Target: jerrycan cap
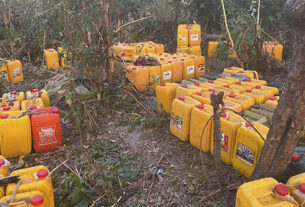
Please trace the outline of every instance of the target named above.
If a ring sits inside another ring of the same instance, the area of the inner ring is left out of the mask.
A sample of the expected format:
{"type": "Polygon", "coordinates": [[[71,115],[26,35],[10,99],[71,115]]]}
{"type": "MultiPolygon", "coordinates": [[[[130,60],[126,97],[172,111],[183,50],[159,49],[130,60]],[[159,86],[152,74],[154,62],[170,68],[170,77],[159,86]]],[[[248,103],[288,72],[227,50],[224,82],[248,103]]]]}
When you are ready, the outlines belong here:
{"type": "Polygon", "coordinates": [[[230,67],[225,68],[228,70],[232,70],[232,68],[230,67]]]}
{"type": "Polygon", "coordinates": [[[33,110],[37,109],[37,106],[33,105],[30,105],[29,108],[29,110],[33,110]]]}
{"type": "Polygon", "coordinates": [[[224,76],[219,77],[222,79],[226,79],[226,77],[224,76]]]}
{"type": "Polygon", "coordinates": [[[261,89],[263,87],[259,86],[255,86],[256,89],[261,89]]]}
{"type": "Polygon", "coordinates": [[[54,50],[53,49],[49,49],[48,52],[54,52],[54,50]]]}
{"type": "Polygon", "coordinates": [[[134,67],[133,66],[132,70],[136,70],[138,68],[134,67]]]}
{"type": "Polygon", "coordinates": [[[163,53],[159,53],[159,55],[163,55],[163,53]]]}
{"type": "Polygon", "coordinates": [[[49,174],[49,172],[47,170],[43,169],[41,171],[40,169],[37,173],[37,177],[40,178],[46,178],[49,174]]]}
{"type": "Polygon", "coordinates": [[[208,90],[212,92],[213,91],[215,91],[215,89],[211,88],[208,90]]]}
{"type": "Polygon", "coordinates": [[[2,119],[6,119],[10,116],[7,114],[1,114],[0,117],[2,119]]]}
{"type": "Polygon", "coordinates": [[[32,92],[35,93],[39,91],[39,89],[33,89],[32,92]]]}
{"type": "Polygon", "coordinates": [[[1,167],[5,164],[5,160],[4,159],[0,159],[0,167],[1,167]]]}
{"type": "Polygon", "coordinates": [[[8,111],[12,108],[10,106],[6,106],[2,108],[4,112],[5,111],[8,111]]]}
{"type": "Polygon", "coordinates": [[[166,86],[166,84],[165,83],[161,83],[160,86],[166,86]]]}
{"type": "Polygon", "coordinates": [[[185,61],[185,59],[180,59],[180,61],[185,61]]]}
{"type": "Polygon", "coordinates": [[[249,78],[249,79],[244,80],[247,82],[251,82],[253,81],[249,78]]]}
{"type": "Polygon", "coordinates": [[[299,190],[304,194],[305,194],[305,183],[301,183],[299,186],[299,190]]]}
{"type": "Polygon", "coordinates": [[[172,61],[168,61],[168,63],[172,63],[172,61]]]}
{"type": "Polygon", "coordinates": [[[252,93],[252,90],[248,89],[245,91],[248,93],[252,93]]]}
{"type": "Polygon", "coordinates": [[[40,195],[38,195],[34,196],[31,200],[31,205],[36,206],[38,206],[44,203],[44,197],[40,195]]]}
{"type": "Polygon", "coordinates": [[[11,91],[10,94],[15,95],[17,94],[17,91],[11,91]]]}
{"type": "Polygon", "coordinates": [[[230,88],[230,85],[224,85],[225,88],[230,88]]]}
{"type": "Polygon", "coordinates": [[[271,101],[276,101],[278,99],[274,96],[273,96],[269,98],[271,101]]]}
{"type": "Polygon", "coordinates": [[[237,73],[244,73],[244,71],[240,71],[237,73]]]}
{"type": "Polygon", "coordinates": [[[173,57],[173,59],[177,59],[177,57],[173,57]]]}
{"type": "Polygon", "coordinates": [[[286,185],[282,184],[279,184],[275,186],[275,193],[276,193],[281,196],[288,196],[289,194],[289,190],[286,185]]]}
{"type": "Polygon", "coordinates": [[[292,156],[292,161],[296,162],[300,161],[301,158],[299,153],[295,152],[294,152],[292,156]]]}
{"type": "Polygon", "coordinates": [[[198,83],[194,83],[195,86],[200,86],[200,84],[198,83]]]}
{"type": "Polygon", "coordinates": [[[214,83],[214,81],[213,80],[209,80],[208,83],[214,83]]]}
{"type": "Polygon", "coordinates": [[[237,85],[241,85],[243,84],[239,81],[240,82],[236,82],[237,85]]]}
{"type": "Polygon", "coordinates": [[[183,101],[185,100],[185,97],[184,96],[180,96],[179,95],[178,100],[183,101]]]}
{"type": "Polygon", "coordinates": [[[57,108],[53,108],[55,109],[52,109],[52,113],[54,113],[59,114],[60,112],[61,111],[57,108]]]}
{"type": "Polygon", "coordinates": [[[229,95],[230,98],[235,98],[236,96],[236,95],[232,93],[230,94],[229,95]]]}
{"type": "Polygon", "coordinates": [[[161,61],[165,60],[163,59],[165,58],[160,58],[161,61]]]}
{"type": "Polygon", "coordinates": [[[249,122],[245,122],[245,126],[247,127],[251,127],[251,124],[249,122]]]}
{"type": "Polygon", "coordinates": [[[204,105],[200,105],[196,106],[198,109],[203,110],[204,109],[204,105]]]}
{"type": "Polygon", "coordinates": [[[226,118],[228,116],[226,115],[228,114],[225,113],[221,114],[222,119],[223,118],[226,118]]]}
{"type": "Polygon", "coordinates": [[[196,95],[201,96],[204,94],[201,92],[197,92],[196,95]]]}
{"type": "Polygon", "coordinates": [[[235,74],[231,74],[231,76],[238,76],[235,74]]]}
{"type": "Polygon", "coordinates": [[[180,87],[187,88],[187,85],[183,85],[180,87]]]}

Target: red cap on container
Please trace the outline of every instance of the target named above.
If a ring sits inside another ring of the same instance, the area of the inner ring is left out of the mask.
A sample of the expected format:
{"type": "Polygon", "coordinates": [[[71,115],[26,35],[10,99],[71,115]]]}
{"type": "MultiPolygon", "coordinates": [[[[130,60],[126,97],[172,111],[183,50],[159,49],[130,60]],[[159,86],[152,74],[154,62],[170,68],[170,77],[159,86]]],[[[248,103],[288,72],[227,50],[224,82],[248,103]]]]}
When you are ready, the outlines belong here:
{"type": "Polygon", "coordinates": [[[237,85],[241,85],[243,84],[239,81],[240,82],[236,82],[237,85]]]}
{"type": "Polygon", "coordinates": [[[32,92],[35,93],[39,91],[39,89],[33,89],[32,92]]]}
{"type": "Polygon", "coordinates": [[[201,96],[204,94],[201,92],[197,92],[196,95],[201,96]]]}
{"type": "Polygon", "coordinates": [[[185,85],[183,85],[180,87],[187,88],[187,86],[185,85]]]}
{"type": "Polygon", "coordinates": [[[136,70],[138,68],[134,67],[133,66],[132,70],[136,70]]]}
{"type": "Polygon", "coordinates": [[[50,52],[51,52],[55,51],[52,49],[47,50],[50,52]]]}
{"type": "Polygon", "coordinates": [[[221,79],[226,79],[226,77],[222,76],[221,75],[221,79]]]}
{"type": "Polygon", "coordinates": [[[228,115],[224,113],[220,116],[223,118],[226,118],[227,116],[228,115]]]}
{"type": "Polygon", "coordinates": [[[163,53],[159,53],[159,55],[163,55],[163,53]]]}
{"type": "Polygon", "coordinates": [[[235,98],[236,96],[237,95],[230,93],[232,94],[229,94],[230,99],[231,98],[235,98]]]}
{"type": "Polygon", "coordinates": [[[29,110],[34,110],[38,107],[34,105],[30,105],[29,108],[29,110]]]}
{"type": "Polygon", "coordinates": [[[299,186],[299,190],[304,194],[305,194],[305,183],[301,183],[299,186]]]}
{"type": "Polygon", "coordinates": [[[230,88],[230,85],[224,85],[225,88],[230,88]]]}
{"type": "Polygon", "coordinates": [[[252,90],[248,89],[245,91],[248,93],[252,93],[252,90]]]}
{"type": "Polygon", "coordinates": [[[251,127],[250,123],[247,122],[245,123],[246,127],[251,127]]]}
{"type": "Polygon", "coordinates": [[[54,113],[59,114],[60,112],[61,111],[57,108],[53,108],[55,109],[52,109],[52,113],[54,113]]]}
{"type": "Polygon", "coordinates": [[[261,89],[263,87],[259,86],[255,86],[256,89],[261,89]]]}
{"type": "Polygon", "coordinates": [[[177,59],[177,57],[173,57],[173,59],[177,59]]]}
{"type": "Polygon", "coordinates": [[[5,111],[8,111],[12,108],[10,106],[6,106],[2,108],[4,112],[5,111]]]}
{"type": "Polygon", "coordinates": [[[251,79],[247,79],[244,81],[248,82],[252,82],[252,80],[251,79]]]}
{"type": "Polygon", "coordinates": [[[36,206],[38,206],[44,203],[44,197],[40,195],[36,195],[38,196],[34,196],[31,200],[31,205],[36,206]]]}
{"type": "Polygon", "coordinates": [[[199,108],[197,109],[203,110],[204,108],[204,106],[203,105],[199,105],[195,107],[199,108]]]}
{"type": "Polygon", "coordinates": [[[225,68],[228,70],[232,70],[232,68],[230,67],[225,68]]]}
{"type": "Polygon", "coordinates": [[[194,83],[195,86],[200,86],[200,84],[198,83],[194,83]]]}
{"type": "Polygon", "coordinates": [[[209,91],[215,91],[215,89],[211,88],[210,87],[209,91]]]}
{"type": "Polygon", "coordinates": [[[277,186],[276,184],[275,191],[276,193],[281,196],[288,196],[289,194],[289,190],[286,185],[282,184],[278,184],[277,186]]]}
{"type": "Polygon", "coordinates": [[[168,63],[172,63],[172,61],[168,61],[168,63]]]}
{"type": "Polygon", "coordinates": [[[40,178],[44,178],[48,176],[49,172],[47,170],[41,169],[43,170],[39,170],[37,173],[37,177],[40,178]]]}
{"type": "Polygon", "coordinates": [[[2,119],[6,119],[10,116],[7,114],[1,114],[0,117],[2,119]]]}
{"type": "Polygon", "coordinates": [[[0,159],[0,167],[1,167],[5,164],[5,160],[4,159],[0,159]]]}
{"type": "Polygon", "coordinates": [[[238,76],[235,74],[231,74],[231,76],[238,76]]]}
{"type": "Polygon", "coordinates": [[[160,86],[166,86],[166,84],[165,83],[161,83],[160,86]]]}
{"type": "Polygon", "coordinates": [[[168,55],[164,55],[164,57],[168,57],[168,55]]]}
{"type": "Polygon", "coordinates": [[[244,71],[240,71],[237,73],[244,73],[244,71]]]}
{"type": "Polygon", "coordinates": [[[165,58],[160,58],[161,61],[165,60],[163,59],[165,58]]]}
{"type": "Polygon", "coordinates": [[[278,99],[274,96],[273,96],[269,98],[271,99],[269,100],[275,101],[278,99]]]}
{"type": "Polygon", "coordinates": [[[17,94],[17,91],[11,91],[10,94],[15,95],[17,94]]]}
{"type": "Polygon", "coordinates": [[[297,162],[298,160],[299,162],[301,158],[299,153],[295,152],[294,152],[292,156],[292,161],[297,162]]]}
{"type": "Polygon", "coordinates": [[[178,100],[183,101],[185,100],[185,97],[184,96],[180,96],[179,95],[178,100]]]}
{"type": "Polygon", "coordinates": [[[182,61],[186,61],[183,59],[179,60],[182,61]]]}
{"type": "Polygon", "coordinates": [[[122,52],[121,55],[121,57],[125,57],[126,56],[126,52],[122,52]]]}
{"type": "Polygon", "coordinates": [[[213,80],[209,80],[208,83],[214,83],[214,81],[213,80]]]}

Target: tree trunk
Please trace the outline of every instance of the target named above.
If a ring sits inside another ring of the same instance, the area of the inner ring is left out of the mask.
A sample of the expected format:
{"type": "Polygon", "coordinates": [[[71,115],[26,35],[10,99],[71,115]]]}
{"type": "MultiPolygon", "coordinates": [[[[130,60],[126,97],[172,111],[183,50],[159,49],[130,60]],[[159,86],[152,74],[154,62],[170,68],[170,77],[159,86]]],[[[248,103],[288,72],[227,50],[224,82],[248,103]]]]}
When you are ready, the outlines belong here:
{"type": "Polygon", "coordinates": [[[284,7],[283,13],[288,24],[294,32],[293,54],[286,83],[286,88],[274,115],[269,133],[265,145],[263,149],[261,158],[252,176],[253,179],[270,176],[280,179],[290,160],[296,146],[300,138],[300,133],[305,127],[305,82],[304,84],[305,75],[305,0],[288,0],[284,7]]]}

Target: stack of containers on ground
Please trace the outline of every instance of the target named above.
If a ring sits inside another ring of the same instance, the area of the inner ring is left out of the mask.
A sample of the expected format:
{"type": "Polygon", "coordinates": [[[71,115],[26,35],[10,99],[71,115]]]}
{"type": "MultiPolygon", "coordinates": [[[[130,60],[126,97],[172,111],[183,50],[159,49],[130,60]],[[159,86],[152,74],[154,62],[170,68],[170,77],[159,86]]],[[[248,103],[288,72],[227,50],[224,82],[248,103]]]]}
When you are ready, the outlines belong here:
{"type": "Polygon", "coordinates": [[[178,26],[177,39],[177,53],[184,53],[194,55],[200,55],[200,57],[202,53],[201,50],[201,26],[197,24],[191,24],[185,25],[187,24],[183,24],[178,26]]]}
{"type": "Polygon", "coordinates": [[[8,81],[13,84],[15,84],[23,81],[23,71],[21,62],[18,60],[5,60],[0,58],[0,75],[4,76],[6,79],[8,81]]]}

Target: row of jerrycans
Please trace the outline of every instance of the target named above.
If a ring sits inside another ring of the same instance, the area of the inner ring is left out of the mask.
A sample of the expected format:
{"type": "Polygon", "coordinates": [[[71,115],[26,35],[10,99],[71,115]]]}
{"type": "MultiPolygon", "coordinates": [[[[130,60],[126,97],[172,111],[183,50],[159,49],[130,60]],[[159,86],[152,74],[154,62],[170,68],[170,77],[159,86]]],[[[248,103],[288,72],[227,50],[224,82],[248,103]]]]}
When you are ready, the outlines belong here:
{"type": "Polygon", "coordinates": [[[177,46],[200,46],[201,42],[201,26],[197,24],[191,24],[187,25],[183,24],[178,26],[177,37],[177,46]]]}
{"type": "Polygon", "coordinates": [[[177,54],[173,55],[167,54],[161,54],[153,55],[151,54],[147,56],[155,57],[159,61],[161,65],[159,66],[153,66],[147,67],[139,66],[135,66],[131,64],[126,64],[127,73],[127,77],[135,86],[138,90],[144,92],[149,88],[155,89],[157,85],[161,83],[165,83],[178,82],[182,81],[183,79],[188,80],[206,74],[206,67],[205,58],[202,56],[193,56],[182,54],[177,54]]]}
{"type": "Polygon", "coordinates": [[[23,74],[22,65],[20,61],[18,60],[9,60],[11,61],[0,59],[0,75],[2,75],[11,83],[15,84],[23,81],[23,74]]]}
{"type": "Polygon", "coordinates": [[[201,56],[202,55],[201,46],[178,46],[176,52],[179,53],[183,53],[193,55],[197,55],[201,56]]]}
{"type": "Polygon", "coordinates": [[[3,178],[9,176],[16,176],[20,179],[19,184],[11,183],[6,186],[2,186],[0,189],[0,206],[21,207],[54,207],[55,205],[53,191],[51,176],[50,172],[48,168],[44,166],[39,166],[22,169],[14,171],[9,174],[9,162],[2,156],[0,156],[0,177],[3,178]],[[13,195],[15,190],[17,194],[13,195]]]}
{"type": "Polygon", "coordinates": [[[43,52],[46,62],[47,68],[50,69],[55,70],[59,69],[59,65],[60,66],[63,68],[71,68],[72,64],[72,62],[71,57],[68,57],[68,51],[65,49],[61,47],[59,47],[58,46],[57,51],[54,49],[45,49],[43,52]]]}
{"type": "Polygon", "coordinates": [[[305,173],[303,173],[292,177],[287,181],[286,185],[279,183],[275,179],[271,178],[265,178],[246,183],[240,186],[237,192],[236,201],[236,207],[298,207],[305,207],[305,173]]]}

